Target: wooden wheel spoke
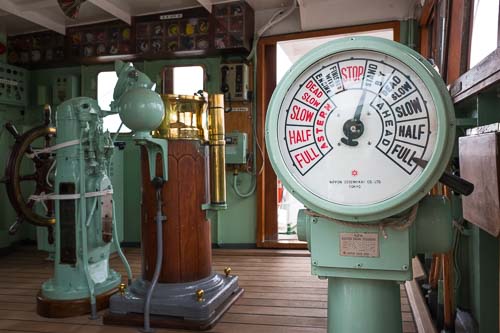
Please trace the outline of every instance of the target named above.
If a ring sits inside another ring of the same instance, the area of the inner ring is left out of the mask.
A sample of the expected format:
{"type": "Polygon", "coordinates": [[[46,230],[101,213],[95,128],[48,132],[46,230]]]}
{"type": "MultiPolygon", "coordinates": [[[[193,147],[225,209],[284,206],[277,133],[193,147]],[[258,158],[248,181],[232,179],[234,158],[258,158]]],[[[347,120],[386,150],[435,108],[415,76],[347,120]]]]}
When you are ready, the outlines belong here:
{"type": "Polygon", "coordinates": [[[51,201],[47,201],[46,203],[47,209],[47,213],[45,214],[49,217],[53,217],[54,215],[54,211],[53,202],[51,201]]]}
{"type": "Polygon", "coordinates": [[[52,137],[50,135],[46,135],[45,137],[44,144],[44,148],[46,148],[50,147],[51,143],[51,141],[52,137]]]}
{"type": "Polygon", "coordinates": [[[35,174],[32,174],[28,175],[24,175],[19,177],[19,181],[33,181],[37,179],[37,175],[35,174]]]}

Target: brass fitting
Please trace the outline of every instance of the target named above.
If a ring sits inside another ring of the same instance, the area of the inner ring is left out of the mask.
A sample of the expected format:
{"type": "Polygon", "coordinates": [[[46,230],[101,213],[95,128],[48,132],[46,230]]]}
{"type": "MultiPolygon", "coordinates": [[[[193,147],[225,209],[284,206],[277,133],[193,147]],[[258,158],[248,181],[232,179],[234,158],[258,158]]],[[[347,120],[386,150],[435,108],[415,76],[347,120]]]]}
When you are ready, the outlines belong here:
{"type": "Polygon", "coordinates": [[[230,267],[225,267],[224,272],[227,278],[231,273],[231,271],[232,271],[230,267]]]}
{"type": "Polygon", "coordinates": [[[203,296],[204,298],[204,290],[202,289],[198,289],[196,292],[197,301],[199,302],[203,302],[204,301],[203,296]]]}
{"type": "Polygon", "coordinates": [[[119,288],[119,292],[121,296],[124,296],[126,290],[126,286],[125,283],[120,283],[119,288]]]}

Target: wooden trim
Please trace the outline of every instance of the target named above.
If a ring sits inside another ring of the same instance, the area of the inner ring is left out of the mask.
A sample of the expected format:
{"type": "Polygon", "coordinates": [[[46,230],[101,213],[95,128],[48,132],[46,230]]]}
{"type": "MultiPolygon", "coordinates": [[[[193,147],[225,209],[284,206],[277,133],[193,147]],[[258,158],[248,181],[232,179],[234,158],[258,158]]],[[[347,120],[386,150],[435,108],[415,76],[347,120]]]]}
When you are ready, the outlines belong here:
{"type": "Polygon", "coordinates": [[[309,31],[304,32],[270,36],[261,38],[262,39],[258,42],[268,45],[283,41],[291,40],[308,38],[321,37],[332,35],[347,34],[352,33],[369,31],[387,29],[393,29],[394,33],[394,40],[400,41],[400,21],[389,21],[385,22],[352,26],[328,29],[309,31]]]}
{"type": "Polygon", "coordinates": [[[453,331],[454,325],[455,314],[454,301],[454,294],[453,271],[453,264],[452,251],[442,254],[442,265],[443,287],[444,327],[446,331],[450,330],[453,331]]]}
{"type": "Polygon", "coordinates": [[[469,15],[470,10],[469,9],[470,0],[455,0],[451,2],[449,29],[449,35],[447,63],[447,75],[446,80],[448,84],[454,81],[462,74],[466,71],[468,62],[469,36],[469,24],[470,20],[469,15]]]}
{"type": "Polygon", "coordinates": [[[427,26],[429,22],[430,18],[431,18],[435,8],[436,3],[437,5],[437,0],[426,0],[422,10],[420,21],[420,26],[427,26]]]}
{"type": "MultiPolygon", "coordinates": [[[[264,189],[266,169],[265,168],[264,161],[266,152],[266,148],[264,141],[265,118],[263,117],[264,113],[262,110],[264,104],[263,100],[264,90],[264,84],[257,84],[263,81],[265,74],[265,67],[262,61],[258,61],[256,68],[257,73],[256,77],[257,81],[255,85],[257,97],[256,102],[256,133],[257,135],[254,139],[261,145],[262,154],[256,154],[257,164],[262,166],[262,172],[257,177],[256,198],[257,196],[256,219],[257,229],[256,242],[257,248],[264,240],[264,214],[265,210],[264,199],[264,189]]],[[[257,48],[257,59],[262,60],[264,57],[264,45],[259,41],[257,48]]]]}
{"type": "Polygon", "coordinates": [[[264,240],[259,246],[260,248],[279,249],[300,249],[302,250],[307,249],[307,243],[305,242],[296,241],[274,240],[264,240]]]}
{"type": "Polygon", "coordinates": [[[487,88],[500,81],[500,46],[473,68],[462,75],[455,81],[451,84],[450,91],[454,103],[457,103],[487,88]]]}
{"type": "Polygon", "coordinates": [[[431,264],[432,270],[430,271],[429,278],[429,285],[430,285],[432,289],[437,289],[440,276],[441,268],[441,256],[438,254],[434,254],[432,255],[432,259],[433,263],[431,264]]]}
{"type": "Polygon", "coordinates": [[[425,26],[421,28],[420,41],[420,52],[425,58],[429,58],[430,56],[429,39],[431,31],[428,27],[429,26],[425,26]]]}
{"type": "Polygon", "coordinates": [[[306,250],[296,249],[289,250],[285,249],[213,249],[213,256],[245,256],[274,257],[310,257],[310,252],[306,250]]]}
{"type": "MultiPolygon", "coordinates": [[[[420,287],[417,281],[417,276],[413,280],[405,282],[406,291],[408,296],[409,303],[414,317],[416,326],[419,333],[438,333],[435,327],[424,297],[421,292],[420,287]]],[[[415,257],[412,262],[413,270],[414,272],[424,270],[420,267],[420,261],[415,257]]]]}
{"type": "Polygon", "coordinates": [[[258,155],[258,165],[263,165],[263,171],[257,178],[257,227],[256,244],[258,248],[306,249],[307,244],[303,242],[293,241],[279,241],[277,225],[277,177],[267,157],[265,142],[265,121],[268,104],[276,86],[276,44],[280,41],[327,36],[385,29],[392,29],[394,40],[400,41],[400,21],[390,21],[379,23],[337,28],[280,35],[265,37],[259,40],[257,51],[257,120],[257,139],[264,154],[264,162],[258,155]]]}

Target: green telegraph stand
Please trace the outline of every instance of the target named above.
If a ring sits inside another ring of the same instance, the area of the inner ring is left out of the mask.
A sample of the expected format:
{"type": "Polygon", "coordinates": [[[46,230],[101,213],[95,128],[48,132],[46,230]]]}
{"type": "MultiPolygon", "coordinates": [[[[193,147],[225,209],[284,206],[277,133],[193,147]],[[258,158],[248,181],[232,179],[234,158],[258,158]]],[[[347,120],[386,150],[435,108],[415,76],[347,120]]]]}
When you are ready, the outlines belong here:
{"type": "Polygon", "coordinates": [[[454,109],[446,87],[438,74],[422,56],[399,43],[372,37],[352,37],[330,42],[313,50],[297,62],[285,76],[273,94],[266,118],[266,143],[272,166],[285,186],[307,208],[299,212],[298,221],[299,240],[307,240],[311,254],[312,274],[328,280],[328,332],[392,333],[402,331],[399,284],[412,278],[411,260],[418,253],[447,251],[451,245],[452,236],[451,209],[449,200],[443,196],[426,196],[439,179],[463,195],[472,191],[472,184],[444,173],[452,152],[455,136],[454,109]]]}

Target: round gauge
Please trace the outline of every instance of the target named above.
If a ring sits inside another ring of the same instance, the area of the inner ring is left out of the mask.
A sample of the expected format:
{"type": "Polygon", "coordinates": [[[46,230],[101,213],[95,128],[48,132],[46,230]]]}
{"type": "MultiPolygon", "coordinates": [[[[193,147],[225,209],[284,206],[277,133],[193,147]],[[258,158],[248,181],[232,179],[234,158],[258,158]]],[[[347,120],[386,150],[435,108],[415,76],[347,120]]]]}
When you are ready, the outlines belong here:
{"type": "Polygon", "coordinates": [[[400,44],[379,38],[359,37],[332,41],[308,53],[287,73],[273,94],[268,111],[266,123],[266,140],[271,162],[279,177],[290,191],[310,209],[335,218],[350,221],[372,221],[396,214],[418,202],[438,180],[445,168],[451,153],[454,135],[453,107],[447,91],[440,77],[419,54],[400,44]]]}

